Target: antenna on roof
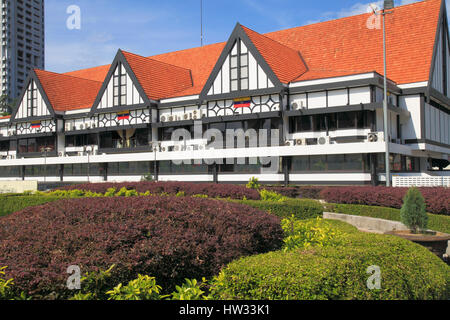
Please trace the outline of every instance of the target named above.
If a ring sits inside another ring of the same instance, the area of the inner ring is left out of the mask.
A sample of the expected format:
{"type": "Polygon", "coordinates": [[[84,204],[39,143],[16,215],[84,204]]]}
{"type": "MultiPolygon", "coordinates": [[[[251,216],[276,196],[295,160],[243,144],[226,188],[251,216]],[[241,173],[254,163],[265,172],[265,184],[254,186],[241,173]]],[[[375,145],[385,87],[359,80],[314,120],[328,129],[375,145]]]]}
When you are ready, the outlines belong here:
{"type": "Polygon", "coordinates": [[[201,24],[201,46],[203,46],[203,0],[200,0],[200,8],[201,22],[200,20],[201,24]]]}

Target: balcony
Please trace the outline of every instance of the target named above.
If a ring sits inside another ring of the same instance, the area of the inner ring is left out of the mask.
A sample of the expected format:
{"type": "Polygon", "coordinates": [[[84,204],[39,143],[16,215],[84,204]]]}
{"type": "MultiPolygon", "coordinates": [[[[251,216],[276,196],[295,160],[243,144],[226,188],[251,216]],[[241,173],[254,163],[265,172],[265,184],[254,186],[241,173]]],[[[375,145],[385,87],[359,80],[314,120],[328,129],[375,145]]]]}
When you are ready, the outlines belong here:
{"type": "Polygon", "coordinates": [[[126,140],[118,139],[112,139],[112,143],[104,144],[99,148],[98,153],[103,154],[103,153],[108,154],[126,153],[147,152],[152,152],[152,145],[147,143],[146,145],[143,141],[139,141],[135,138],[126,140]]]}

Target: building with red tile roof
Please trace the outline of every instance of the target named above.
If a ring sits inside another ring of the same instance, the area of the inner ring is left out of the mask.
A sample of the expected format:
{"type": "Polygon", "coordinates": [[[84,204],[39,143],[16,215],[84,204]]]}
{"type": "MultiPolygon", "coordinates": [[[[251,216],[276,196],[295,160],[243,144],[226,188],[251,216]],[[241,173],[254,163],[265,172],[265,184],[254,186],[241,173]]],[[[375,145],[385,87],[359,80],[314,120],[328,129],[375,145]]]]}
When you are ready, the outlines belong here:
{"type": "Polygon", "coordinates": [[[238,23],[226,42],[146,57],[120,50],[111,64],[59,74],[35,69],[29,77],[16,110],[9,121],[0,122],[0,144],[8,158],[0,162],[0,180],[6,166],[30,164],[24,158],[35,158],[36,165],[40,166],[41,149],[52,149],[50,162],[62,173],[56,180],[71,181],[79,178],[74,175],[76,165],[96,164],[86,179],[119,180],[140,179],[140,175],[152,171],[154,179],[191,181],[246,182],[252,175],[267,183],[378,184],[387,180],[383,170],[384,154],[390,153],[394,184],[410,183],[406,177],[416,176],[415,184],[433,180],[436,175],[431,169],[448,165],[450,150],[450,47],[446,6],[444,0],[426,0],[393,8],[386,16],[388,123],[384,124],[383,43],[381,15],[365,14],[262,34],[238,23]],[[227,131],[241,129],[248,133],[264,130],[276,130],[268,137],[273,140],[268,147],[261,135],[256,139],[257,147],[249,136],[240,144],[228,146],[227,131]],[[266,166],[250,164],[252,158],[265,158],[268,154],[273,156],[275,172],[265,173],[266,166]],[[174,166],[173,159],[205,160],[197,166],[174,166]],[[224,136],[215,137],[197,132],[195,128],[201,123],[200,130],[209,129],[224,136]],[[218,163],[217,158],[227,159],[226,164],[218,163]],[[173,135],[181,129],[182,137],[173,135]],[[190,139],[184,139],[184,135],[195,135],[190,139]],[[212,164],[204,159],[215,160],[212,164]]]}

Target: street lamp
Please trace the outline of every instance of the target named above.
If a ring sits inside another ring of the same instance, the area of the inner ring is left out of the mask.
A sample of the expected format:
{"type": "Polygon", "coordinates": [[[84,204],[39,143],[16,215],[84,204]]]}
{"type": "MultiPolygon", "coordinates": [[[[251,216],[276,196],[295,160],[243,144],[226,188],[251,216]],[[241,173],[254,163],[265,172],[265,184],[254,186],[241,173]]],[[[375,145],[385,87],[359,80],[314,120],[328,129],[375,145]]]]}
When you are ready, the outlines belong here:
{"type": "Polygon", "coordinates": [[[393,0],[384,0],[384,7],[381,11],[377,11],[378,9],[376,5],[372,4],[370,6],[373,11],[374,15],[381,15],[383,19],[383,53],[384,75],[384,99],[383,103],[384,123],[384,130],[385,150],[386,148],[385,157],[386,181],[386,186],[389,187],[391,186],[390,158],[389,143],[389,134],[388,130],[389,124],[388,114],[387,79],[387,70],[386,47],[386,15],[392,13],[392,11],[386,11],[393,9],[394,5],[393,0]]]}
{"type": "Polygon", "coordinates": [[[45,157],[44,160],[44,182],[46,182],[47,170],[47,153],[53,150],[52,148],[48,147],[44,147],[43,149],[45,157]]]}

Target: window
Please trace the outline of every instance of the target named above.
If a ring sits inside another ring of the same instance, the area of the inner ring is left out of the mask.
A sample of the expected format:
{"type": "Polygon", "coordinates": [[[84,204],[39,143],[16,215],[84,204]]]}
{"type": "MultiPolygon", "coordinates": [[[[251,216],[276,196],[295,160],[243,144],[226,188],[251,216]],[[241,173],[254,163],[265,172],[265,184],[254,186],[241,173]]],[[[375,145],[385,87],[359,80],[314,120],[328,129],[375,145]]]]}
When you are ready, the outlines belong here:
{"type": "Polygon", "coordinates": [[[341,112],[343,113],[338,113],[338,128],[341,129],[356,129],[356,116],[355,112],[341,112]]]}
{"type": "Polygon", "coordinates": [[[402,166],[403,161],[402,161],[403,159],[401,155],[397,154],[391,154],[390,157],[390,166],[392,171],[395,172],[399,172],[403,171],[403,164],[402,166]]]}
{"type": "Polygon", "coordinates": [[[56,139],[52,135],[52,137],[33,138],[25,139],[20,139],[18,143],[19,148],[18,149],[19,154],[32,153],[44,153],[45,151],[50,152],[54,151],[55,149],[55,143],[56,139]]]}
{"type": "Polygon", "coordinates": [[[9,151],[9,147],[10,147],[9,141],[0,141],[0,151],[9,151]]]}
{"type": "Polygon", "coordinates": [[[318,115],[313,116],[314,130],[315,131],[326,131],[327,129],[327,120],[326,115],[322,114],[318,115]]]}
{"type": "Polygon", "coordinates": [[[237,47],[236,54],[231,54],[230,59],[230,77],[231,91],[245,90],[249,90],[249,56],[248,51],[243,52],[241,42],[235,44],[237,47]]]}
{"type": "Polygon", "coordinates": [[[370,169],[366,160],[365,162],[366,157],[361,154],[342,154],[340,155],[304,156],[296,157],[292,157],[290,169],[291,173],[319,172],[369,172],[370,169]]]}
{"type": "Polygon", "coordinates": [[[131,149],[139,147],[144,147],[149,145],[149,141],[151,141],[151,133],[150,129],[146,128],[142,128],[140,129],[134,129],[122,130],[103,132],[100,133],[100,149],[131,149]]]}
{"type": "Polygon", "coordinates": [[[127,77],[125,68],[120,62],[113,76],[113,102],[114,106],[121,106],[126,105],[127,80],[127,77]]]}
{"type": "Polygon", "coordinates": [[[326,156],[322,155],[324,156],[311,156],[310,159],[310,167],[311,171],[326,171],[327,169],[327,161],[326,156]]]}
{"type": "Polygon", "coordinates": [[[296,117],[291,120],[291,133],[298,132],[305,132],[312,131],[312,117],[310,116],[299,116],[301,117],[296,117]]]}
{"type": "Polygon", "coordinates": [[[163,161],[159,162],[159,175],[173,175],[194,174],[208,174],[209,170],[208,165],[204,164],[193,164],[195,163],[190,164],[188,159],[188,161],[181,163],[177,164],[170,161],[163,161]]]}
{"type": "Polygon", "coordinates": [[[406,171],[409,172],[419,172],[420,170],[420,162],[419,158],[415,158],[407,156],[406,159],[406,171]]]}
{"type": "Polygon", "coordinates": [[[3,166],[5,167],[0,167],[0,177],[5,178],[14,177],[18,178],[21,177],[21,167],[19,166],[3,166]]]}
{"type": "Polygon", "coordinates": [[[363,158],[361,154],[346,154],[345,156],[345,160],[343,169],[346,171],[356,171],[361,172],[363,169],[363,158]]]}
{"type": "Polygon", "coordinates": [[[34,117],[38,115],[37,112],[37,89],[36,85],[34,81],[32,81],[30,85],[30,87],[27,92],[27,116],[30,117],[34,117]]]}
{"type": "Polygon", "coordinates": [[[309,171],[309,156],[304,156],[300,157],[293,157],[291,161],[291,173],[293,173],[304,172],[309,171]]]}
{"type": "Polygon", "coordinates": [[[87,134],[85,135],[79,135],[67,136],[65,137],[66,143],[66,147],[81,147],[89,145],[97,145],[97,135],[95,134],[87,134]]]}

